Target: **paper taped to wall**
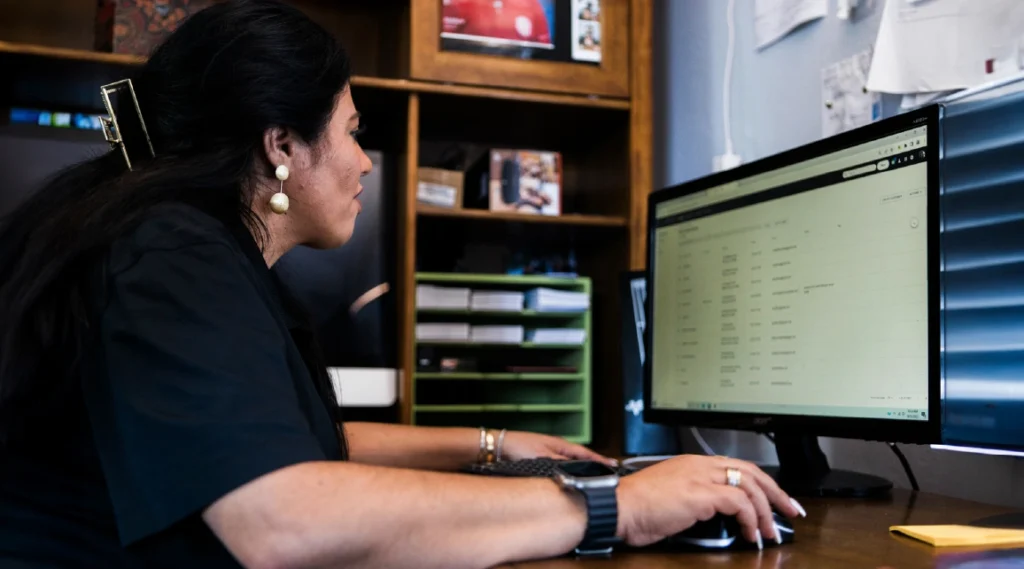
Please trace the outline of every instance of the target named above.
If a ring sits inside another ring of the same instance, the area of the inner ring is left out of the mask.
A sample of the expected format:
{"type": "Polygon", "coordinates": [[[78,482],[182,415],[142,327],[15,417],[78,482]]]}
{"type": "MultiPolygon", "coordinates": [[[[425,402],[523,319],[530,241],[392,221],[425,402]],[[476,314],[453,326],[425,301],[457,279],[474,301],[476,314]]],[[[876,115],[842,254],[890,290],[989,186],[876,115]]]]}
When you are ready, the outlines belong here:
{"type": "Polygon", "coordinates": [[[822,71],[822,136],[827,137],[873,122],[881,117],[881,97],[879,93],[870,91],[866,88],[867,77],[871,63],[871,50],[865,51],[826,67],[822,71]]]}
{"type": "Polygon", "coordinates": [[[868,90],[891,93],[908,94],[947,91],[973,87],[1015,74],[1021,70],[1024,57],[1024,2],[1016,0],[887,0],[877,38],[868,83],[868,90]]]}
{"type": "Polygon", "coordinates": [[[755,35],[757,48],[762,49],[774,43],[804,23],[825,17],[828,11],[828,0],[755,0],[755,35]]]}

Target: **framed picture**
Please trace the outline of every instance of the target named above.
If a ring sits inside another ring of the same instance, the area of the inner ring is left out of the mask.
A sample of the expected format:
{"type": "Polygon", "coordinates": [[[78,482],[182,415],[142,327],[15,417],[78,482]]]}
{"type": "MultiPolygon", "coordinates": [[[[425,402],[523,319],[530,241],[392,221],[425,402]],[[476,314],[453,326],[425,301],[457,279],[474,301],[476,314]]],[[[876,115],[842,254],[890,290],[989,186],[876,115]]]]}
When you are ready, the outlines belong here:
{"type": "Polygon", "coordinates": [[[488,197],[488,209],[492,211],[555,216],[562,214],[562,194],[561,189],[562,167],[561,155],[557,152],[526,150],[493,149],[490,154],[488,197]]]}
{"type": "Polygon", "coordinates": [[[600,0],[573,0],[572,25],[572,60],[600,63],[601,59],[601,37],[600,0]]]}
{"type": "Polygon", "coordinates": [[[628,58],[629,24],[629,0],[412,0],[410,74],[415,79],[615,97],[629,97],[628,58]]]}
{"type": "Polygon", "coordinates": [[[441,50],[503,56],[531,60],[574,62],[589,65],[599,64],[601,59],[599,42],[600,30],[600,0],[442,0],[441,50]]]}

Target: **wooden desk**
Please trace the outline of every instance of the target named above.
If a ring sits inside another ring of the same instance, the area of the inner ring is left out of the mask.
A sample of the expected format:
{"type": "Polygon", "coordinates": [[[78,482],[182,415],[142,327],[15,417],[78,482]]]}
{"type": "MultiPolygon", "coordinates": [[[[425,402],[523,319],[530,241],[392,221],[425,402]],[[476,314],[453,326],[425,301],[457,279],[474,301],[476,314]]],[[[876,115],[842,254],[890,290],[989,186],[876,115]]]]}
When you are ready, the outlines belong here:
{"type": "MultiPolygon", "coordinates": [[[[933,548],[912,540],[890,534],[888,528],[893,525],[965,523],[988,516],[1005,513],[1008,509],[929,494],[896,490],[890,499],[882,501],[842,500],[800,500],[809,513],[807,519],[795,520],[796,542],[784,546],[767,548],[762,552],[742,552],[723,554],[646,552],[636,553],[617,552],[611,558],[586,560],[564,559],[511,565],[505,569],[656,569],[701,568],[774,569],[778,568],[839,569],[849,568],[888,569],[912,569],[925,568],[954,569],[967,561],[1003,559],[1007,566],[1019,567],[1024,559],[1024,549],[1006,549],[988,552],[966,549],[933,548]]],[[[990,565],[974,563],[974,567],[990,565]]]]}

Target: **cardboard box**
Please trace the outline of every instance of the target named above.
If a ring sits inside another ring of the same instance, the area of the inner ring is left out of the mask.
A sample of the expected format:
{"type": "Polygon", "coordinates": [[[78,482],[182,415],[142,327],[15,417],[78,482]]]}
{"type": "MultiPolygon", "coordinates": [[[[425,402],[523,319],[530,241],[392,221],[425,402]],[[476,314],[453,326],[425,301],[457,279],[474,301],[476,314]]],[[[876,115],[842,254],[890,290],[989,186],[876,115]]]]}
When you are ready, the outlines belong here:
{"type": "Polygon", "coordinates": [[[463,201],[464,172],[434,168],[418,168],[417,202],[432,207],[450,209],[461,209],[463,201]]]}
{"type": "Polygon", "coordinates": [[[95,46],[97,51],[147,56],[189,16],[211,5],[214,0],[98,0],[96,21],[95,46]]]}
{"type": "Polygon", "coordinates": [[[496,211],[558,216],[562,214],[562,161],[560,153],[548,151],[495,149],[490,152],[488,199],[488,210],[496,211]]]}

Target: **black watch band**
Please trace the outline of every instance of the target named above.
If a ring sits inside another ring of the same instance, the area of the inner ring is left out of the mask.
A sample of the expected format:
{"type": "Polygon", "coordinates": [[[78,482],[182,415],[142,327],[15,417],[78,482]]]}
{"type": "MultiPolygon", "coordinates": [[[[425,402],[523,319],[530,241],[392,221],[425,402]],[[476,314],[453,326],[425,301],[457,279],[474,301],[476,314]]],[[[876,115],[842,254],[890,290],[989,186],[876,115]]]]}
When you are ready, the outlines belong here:
{"type": "Polygon", "coordinates": [[[584,498],[587,509],[587,528],[583,539],[575,551],[577,555],[608,555],[619,541],[616,535],[618,519],[616,487],[605,487],[603,488],[587,488],[580,491],[584,498]]]}

